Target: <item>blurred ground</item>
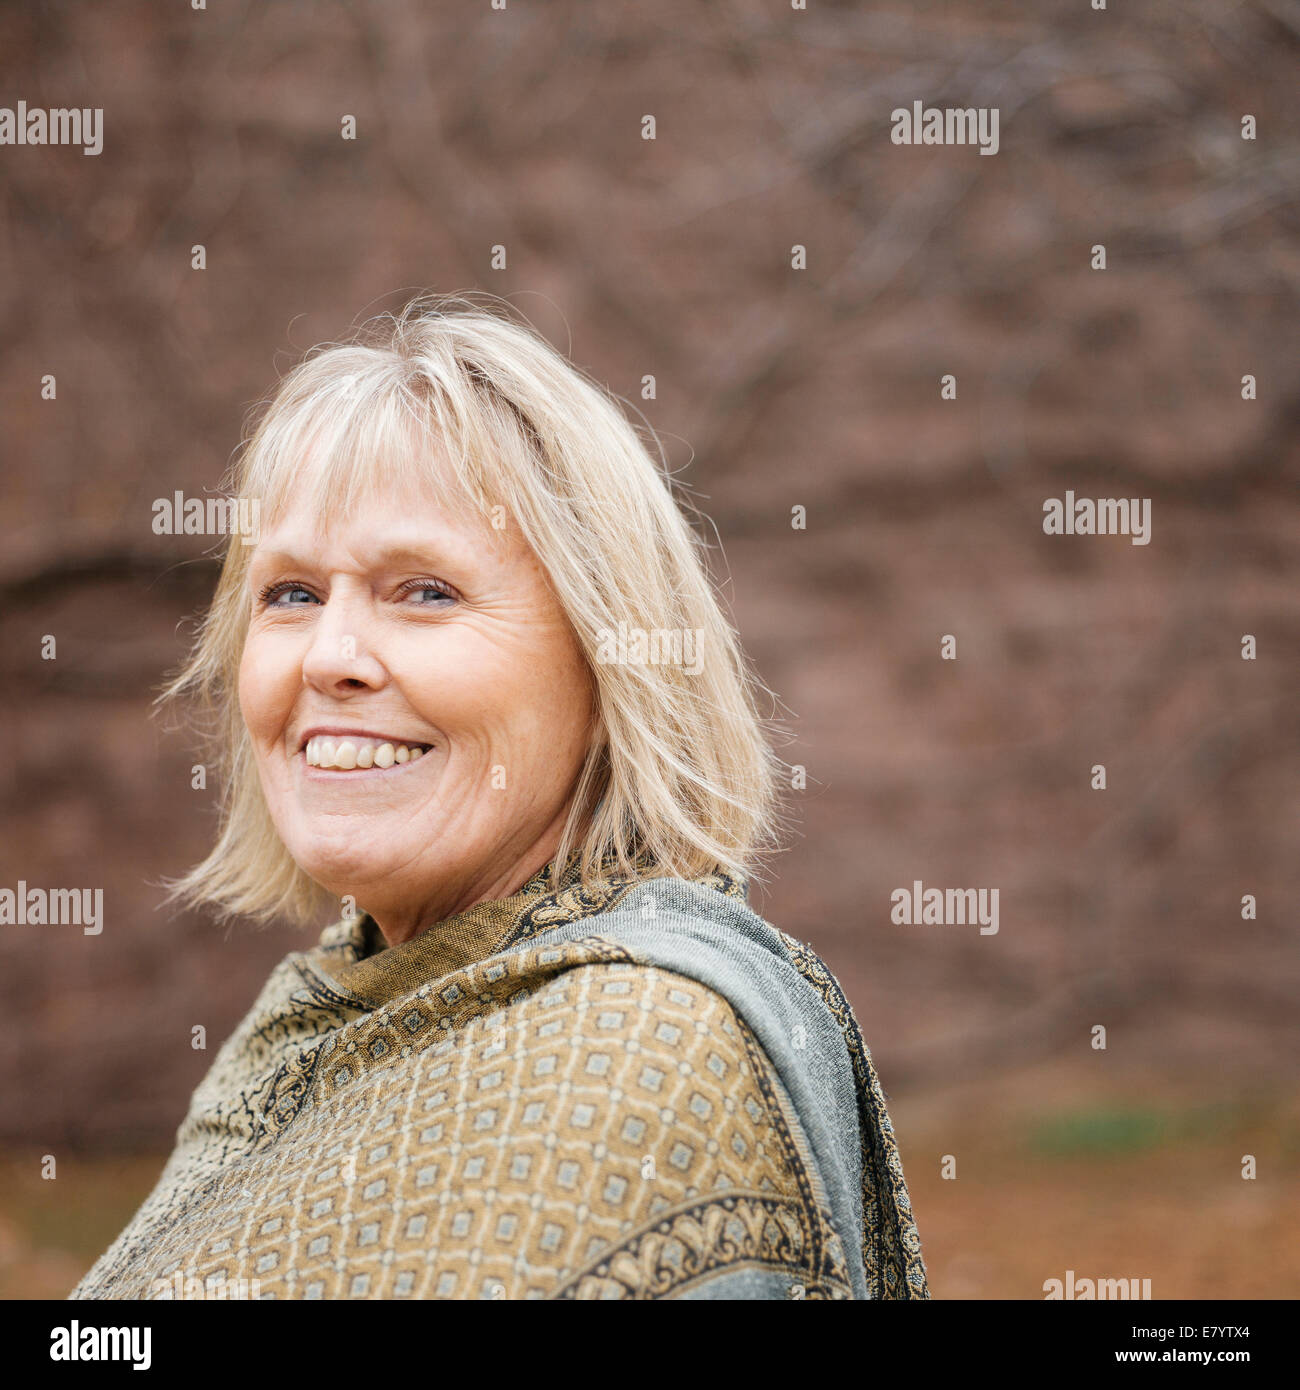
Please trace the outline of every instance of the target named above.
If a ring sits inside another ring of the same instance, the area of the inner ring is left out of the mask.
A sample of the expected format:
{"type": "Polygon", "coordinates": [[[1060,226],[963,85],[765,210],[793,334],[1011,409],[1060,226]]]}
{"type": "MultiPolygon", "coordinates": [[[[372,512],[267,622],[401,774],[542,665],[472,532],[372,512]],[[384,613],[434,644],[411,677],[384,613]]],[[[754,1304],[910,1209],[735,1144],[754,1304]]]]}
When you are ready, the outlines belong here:
{"type": "MultiPolygon", "coordinates": [[[[1090,1069],[1056,1064],[1035,1068],[974,1092],[949,1089],[891,1103],[934,1298],[1043,1299],[1045,1281],[1056,1277],[1150,1279],[1152,1299],[1294,1299],[1300,1292],[1300,1254],[1294,1236],[1300,1217],[1300,1105],[1294,1091],[1174,1092],[1162,1078],[1115,1086],[1090,1069]],[[1242,1181],[1241,1154],[1255,1154],[1258,1178],[1242,1181]],[[941,1159],[950,1153],[956,1160],[956,1178],[940,1178],[941,1159]]],[[[167,1153],[69,1161],[54,1181],[38,1180],[39,1156],[12,1156],[0,1166],[0,1298],[65,1296],[122,1227],[155,1182],[167,1153]]]]}
{"type": "Polygon", "coordinates": [[[224,1038],[275,961],[304,938],[161,914],[158,881],[202,855],[214,794],[190,790],[190,745],[149,720],[150,691],[176,662],[215,576],[202,539],[153,535],[152,499],[216,486],[250,405],[304,349],[419,287],[506,294],[575,361],[641,408],[722,539],[716,562],[745,642],[788,722],[783,757],[808,768],[809,788],[792,796],[797,834],[756,905],[822,954],[846,986],[889,1092],[938,1296],[1033,1296],[1067,1268],[1152,1277],[1158,1295],[1298,1292],[1281,1233],[1293,1216],[1300,977],[1300,735],[1295,717],[1300,448],[1300,138],[1293,94],[1300,14],[1289,0],[1090,8],[1085,4],[759,5],[429,7],[385,4],[36,7],[0,11],[0,72],[30,103],[103,105],[105,152],[4,148],[0,162],[0,884],[102,886],[108,925],[96,939],[47,928],[0,928],[0,1142],[7,1157],[0,1232],[10,1289],[67,1288],[145,1192],[210,1056],[188,1046],[194,1023],[224,1038]],[[999,105],[1001,151],[891,146],[889,112],[918,98],[931,105],[999,105]],[[1152,542],[1042,535],[1042,502],[1065,493],[1151,498],[1152,542]],[[1001,931],[892,925],[890,892],[913,883],[999,888],[1001,931]],[[1056,1116],[1077,1148],[1043,1149],[1033,1137],[1056,1116]],[[1253,1184],[1237,1176],[1246,1152],[1272,1153],[1253,1184]],[[55,1152],[58,1183],[40,1184],[34,1163],[55,1152]],[[959,1156],[957,1181],[937,1178],[942,1153],[959,1156]],[[38,659],[43,635],[58,635],[58,661],[38,659]],[[942,635],[958,637],[958,660],[938,660],[942,635]],[[1108,766],[1107,791],[1089,789],[1092,764],[1108,766]],[[358,141],[339,139],[342,114],[357,116],[358,141]]]}

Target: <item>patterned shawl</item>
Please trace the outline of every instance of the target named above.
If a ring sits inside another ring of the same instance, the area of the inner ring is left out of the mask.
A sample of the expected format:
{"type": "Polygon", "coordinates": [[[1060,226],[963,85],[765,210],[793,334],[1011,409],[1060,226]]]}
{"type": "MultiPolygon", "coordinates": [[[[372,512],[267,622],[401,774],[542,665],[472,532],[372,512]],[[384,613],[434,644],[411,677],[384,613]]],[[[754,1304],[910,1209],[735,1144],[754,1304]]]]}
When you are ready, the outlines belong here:
{"type": "Polygon", "coordinates": [[[717,874],[700,880],[607,878],[585,890],[572,863],[556,884],[549,866],[511,897],[481,904],[389,949],[368,916],[327,927],[315,949],[286,956],[197,1089],[159,1182],[125,1230],[73,1291],[71,1298],[929,1298],[922,1254],[884,1095],[848,1000],[818,955],[749,910],[743,884],[717,874]]]}

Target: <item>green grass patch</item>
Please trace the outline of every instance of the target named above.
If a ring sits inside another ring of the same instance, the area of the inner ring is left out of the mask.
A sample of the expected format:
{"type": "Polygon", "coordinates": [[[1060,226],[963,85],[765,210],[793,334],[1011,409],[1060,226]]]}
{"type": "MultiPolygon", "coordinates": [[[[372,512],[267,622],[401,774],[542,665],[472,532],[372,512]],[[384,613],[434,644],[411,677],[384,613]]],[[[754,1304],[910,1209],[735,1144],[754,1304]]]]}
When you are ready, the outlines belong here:
{"type": "Polygon", "coordinates": [[[1230,1133],[1238,1133],[1259,1117],[1232,1103],[1219,1103],[1176,1110],[1146,1106],[1094,1107],[1038,1118],[1029,1125],[1028,1140],[1032,1152],[1049,1157],[1090,1156],[1124,1156],[1157,1149],[1171,1143],[1213,1142],[1230,1133]]]}

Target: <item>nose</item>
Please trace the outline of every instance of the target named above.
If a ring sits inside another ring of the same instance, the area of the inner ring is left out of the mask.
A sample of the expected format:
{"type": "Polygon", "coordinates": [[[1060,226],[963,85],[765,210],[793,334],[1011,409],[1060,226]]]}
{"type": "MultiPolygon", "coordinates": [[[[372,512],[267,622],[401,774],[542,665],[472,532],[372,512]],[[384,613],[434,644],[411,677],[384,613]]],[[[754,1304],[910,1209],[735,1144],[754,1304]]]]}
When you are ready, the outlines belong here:
{"type": "Polygon", "coordinates": [[[388,679],[388,674],[366,631],[370,627],[368,605],[360,598],[332,592],[314,627],[311,644],[303,659],[302,668],[303,683],[324,694],[337,698],[359,691],[381,689],[388,679]]]}

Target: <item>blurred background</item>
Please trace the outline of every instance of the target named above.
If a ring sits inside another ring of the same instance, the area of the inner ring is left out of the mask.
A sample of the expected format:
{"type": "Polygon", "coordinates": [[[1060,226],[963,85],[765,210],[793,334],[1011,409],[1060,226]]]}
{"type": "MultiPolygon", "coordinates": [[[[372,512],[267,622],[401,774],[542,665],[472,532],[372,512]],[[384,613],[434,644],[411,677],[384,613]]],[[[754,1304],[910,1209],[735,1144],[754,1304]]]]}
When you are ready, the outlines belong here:
{"type": "Polygon", "coordinates": [[[617,4],[213,1],[206,8],[81,1],[0,9],[0,71],[8,104],[103,107],[104,150],[0,146],[0,741],[0,886],[102,886],[106,928],[0,926],[0,1297],[63,1296],[116,1234],[155,1180],[194,1085],[276,961],[309,938],[160,911],[159,879],[201,858],[213,829],[214,790],[191,790],[192,743],[150,719],[151,694],[179,658],[216,577],[211,538],[154,535],[152,501],[217,486],[247,413],[306,349],[418,290],[482,290],[507,298],[577,364],[644,411],[684,485],[717,527],[717,575],[810,782],[792,795],[797,830],[754,905],[821,953],[849,993],[887,1090],[936,1298],[1039,1298],[1051,1277],[1149,1277],[1154,1297],[1295,1297],[1300,1199],[1297,636],[1300,212],[1297,0],[1177,0],[1096,11],[1086,2],[617,4]],[[1000,151],[891,144],[890,111],[913,103],[1000,109],[1000,151]],[[1151,541],[1042,534],[1043,500],[1075,495],[1151,499],[1151,541]],[[998,888],[1001,930],[893,924],[890,893],[913,884],[998,888]]]}

